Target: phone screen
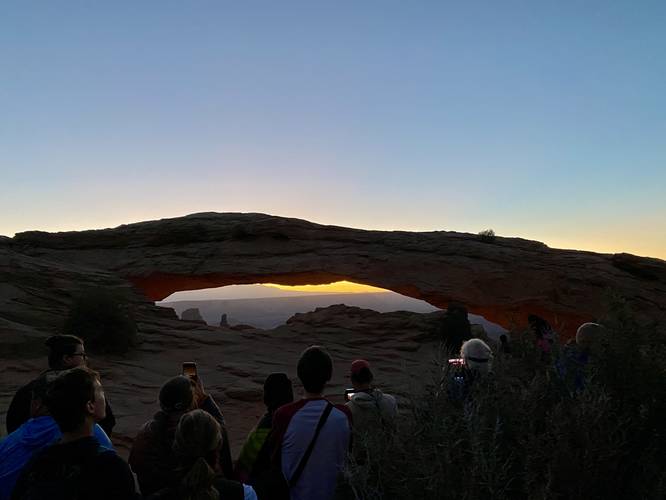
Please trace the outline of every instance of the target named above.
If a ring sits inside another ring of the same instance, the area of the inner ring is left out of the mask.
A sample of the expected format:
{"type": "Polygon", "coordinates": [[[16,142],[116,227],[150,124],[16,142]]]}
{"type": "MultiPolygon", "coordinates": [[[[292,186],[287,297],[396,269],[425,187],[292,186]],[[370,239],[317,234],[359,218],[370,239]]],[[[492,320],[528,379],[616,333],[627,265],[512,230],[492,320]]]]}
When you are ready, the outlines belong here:
{"type": "Polygon", "coordinates": [[[184,362],[182,368],[182,373],[183,375],[188,377],[193,378],[197,376],[197,370],[196,363],[192,362],[184,362]]]}
{"type": "Polygon", "coordinates": [[[354,396],[355,392],[356,391],[352,388],[348,389],[345,389],[345,399],[346,401],[350,401],[353,396],[354,396]]]}

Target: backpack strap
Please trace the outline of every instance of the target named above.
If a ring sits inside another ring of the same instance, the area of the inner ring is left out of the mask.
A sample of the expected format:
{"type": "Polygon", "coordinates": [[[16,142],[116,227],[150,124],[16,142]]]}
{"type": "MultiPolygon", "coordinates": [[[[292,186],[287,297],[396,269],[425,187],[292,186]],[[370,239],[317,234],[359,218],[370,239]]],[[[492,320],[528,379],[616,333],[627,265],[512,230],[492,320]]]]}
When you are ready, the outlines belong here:
{"type": "Polygon", "coordinates": [[[310,457],[319,434],[326,422],[328,417],[333,409],[333,405],[327,401],[327,405],[322,414],[319,420],[315,433],[296,470],[289,481],[289,489],[293,488],[299,479],[310,457]]]}

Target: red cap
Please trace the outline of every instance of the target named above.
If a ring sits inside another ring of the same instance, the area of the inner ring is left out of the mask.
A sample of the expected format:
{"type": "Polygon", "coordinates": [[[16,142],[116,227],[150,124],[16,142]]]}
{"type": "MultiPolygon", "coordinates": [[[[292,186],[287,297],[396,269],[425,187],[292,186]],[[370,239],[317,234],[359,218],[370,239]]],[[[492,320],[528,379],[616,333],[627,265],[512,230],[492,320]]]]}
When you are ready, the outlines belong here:
{"type": "Polygon", "coordinates": [[[365,360],[361,359],[357,359],[351,363],[351,374],[357,374],[364,368],[370,369],[370,367],[369,363],[365,360]]]}

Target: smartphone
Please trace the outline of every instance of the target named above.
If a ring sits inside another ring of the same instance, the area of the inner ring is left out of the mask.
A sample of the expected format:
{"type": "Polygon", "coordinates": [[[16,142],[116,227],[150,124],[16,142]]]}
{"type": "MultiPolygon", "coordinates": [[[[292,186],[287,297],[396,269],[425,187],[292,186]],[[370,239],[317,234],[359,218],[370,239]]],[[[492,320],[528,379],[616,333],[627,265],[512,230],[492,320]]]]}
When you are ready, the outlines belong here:
{"type": "Polygon", "coordinates": [[[194,362],[183,362],[182,367],[182,374],[185,376],[192,378],[196,378],[197,376],[197,370],[196,363],[194,362]]]}
{"type": "Polygon", "coordinates": [[[345,399],[346,401],[350,401],[352,397],[353,397],[355,393],[355,389],[353,388],[349,388],[345,389],[345,399]]]}

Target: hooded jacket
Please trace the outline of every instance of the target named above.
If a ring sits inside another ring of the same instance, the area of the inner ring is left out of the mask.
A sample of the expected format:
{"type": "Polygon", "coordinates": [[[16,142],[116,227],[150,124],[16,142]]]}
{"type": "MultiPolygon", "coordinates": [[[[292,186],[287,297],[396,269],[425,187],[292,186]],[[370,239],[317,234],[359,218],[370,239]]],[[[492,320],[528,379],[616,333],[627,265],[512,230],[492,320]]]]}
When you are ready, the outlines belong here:
{"type": "MultiPolygon", "coordinates": [[[[177,460],[173,452],[172,447],[178,423],[181,417],[188,410],[168,412],[161,410],[154,415],[152,420],[147,422],[143,425],[133,443],[128,460],[129,465],[137,477],[141,493],[145,496],[155,493],[169,483],[177,466],[177,460]]],[[[222,427],[223,445],[220,455],[220,463],[222,471],[227,479],[233,478],[233,468],[228,437],[221,411],[211,396],[208,396],[199,407],[213,416],[222,427]]]]}
{"type": "Polygon", "coordinates": [[[355,393],[347,404],[352,413],[353,419],[353,430],[355,435],[363,435],[379,431],[391,431],[395,429],[397,416],[397,404],[395,398],[391,395],[382,393],[380,389],[372,389],[368,391],[362,391],[355,393]]]}
{"type": "MultiPolygon", "coordinates": [[[[30,419],[9,435],[0,441],[0,500],[8,500],[22,470],[35,453],[60,439],[62,435],[54,419],[50,416],[42,416],[30,419]]],[[[108,437],[99,425],[95,425],[94,436],[102,447],[112,451],[114,447],[108,437]]]]}

